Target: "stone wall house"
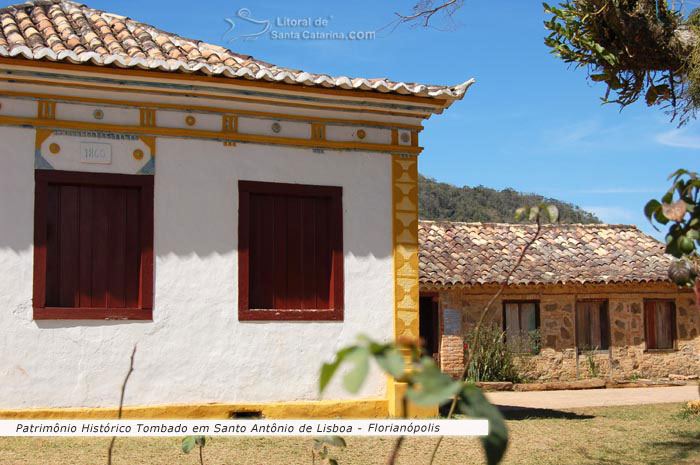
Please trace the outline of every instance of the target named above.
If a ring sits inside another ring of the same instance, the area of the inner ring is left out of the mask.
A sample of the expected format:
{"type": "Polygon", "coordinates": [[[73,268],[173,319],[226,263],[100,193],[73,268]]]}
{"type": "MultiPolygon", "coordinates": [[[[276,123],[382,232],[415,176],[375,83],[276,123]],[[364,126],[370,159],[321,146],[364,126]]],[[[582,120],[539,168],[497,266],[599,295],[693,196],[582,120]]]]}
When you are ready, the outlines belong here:
{"type": "MultiPolygon", "coordinates": [[[[517,360],[525,377],[534,380],[568,380],[598,376],[658,378],[672,374],[693,375],[700,371],[700,312],[692,292],[677,287],[666,276],[672,258],[664,253],[662,244],[631,225],[544,225],[540,238],[531,246],[503,293],[490,308],[487,321],[505,330],[508,343],[521,354],[517,360]]],[[[434,222],[423,221],[419,224],[421,313],[421,334],[438,354],[443,369],[455,375],[463,370],[465,336],[516,262],[525,245],[535,235],[536,225],[434,222]]]]}

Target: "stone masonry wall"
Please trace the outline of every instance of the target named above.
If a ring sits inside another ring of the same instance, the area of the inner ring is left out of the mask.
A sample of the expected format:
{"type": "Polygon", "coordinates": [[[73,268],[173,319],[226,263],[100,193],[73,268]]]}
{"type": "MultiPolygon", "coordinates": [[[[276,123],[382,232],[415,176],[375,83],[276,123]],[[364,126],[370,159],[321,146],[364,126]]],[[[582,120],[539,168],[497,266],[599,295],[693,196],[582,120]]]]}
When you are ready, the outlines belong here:
{"type": "MultiPolygon", "coordinates": [[[[557,380],[564,381],[589,378],[594,374],[599,377],[611,377],[616,379],[643,378],[663,378],[672,374],[689,375],[700,375],[700,313],[692,293],[680,290],[669,284],[537,286],[507,289],[491,308],[487,317],[486,322],[502,327],[503,302],[515,300],[539,301],[540,314],[541,350],[539,354],[518,356],[517,362],[526,379],[541,381],[557,380]],[[607,299],[610,321],[610,350],[577,354],[575,309],[577,300],[607,299]],[[647,350],[644,332],[644,299],[674,300],[676,307],[676,347],[672,350],[647,350]]],[[[488,288],[464,288],[439,291],[441,313],[448,309],[462,311],[462,334],[466,335],[475,325],[482,311],[496,290],[488,288]]],[[[464,358],[457,367],[455,353],[458,342],[462,347],[464,339],[443,335],[441,346],[442,368],[451,374],[462,373],[464,358]]]]}

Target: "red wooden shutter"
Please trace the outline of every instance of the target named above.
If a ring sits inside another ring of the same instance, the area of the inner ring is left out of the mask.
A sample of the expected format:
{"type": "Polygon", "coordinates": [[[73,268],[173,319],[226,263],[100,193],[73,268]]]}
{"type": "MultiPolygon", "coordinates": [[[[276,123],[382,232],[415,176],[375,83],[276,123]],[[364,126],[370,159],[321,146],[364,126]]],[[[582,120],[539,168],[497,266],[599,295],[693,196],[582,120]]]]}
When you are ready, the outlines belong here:
{"type": "Polygon", "coordinates": [[[150,319],[150,312],[140,312],[152,309],[152,290],[153,178],[149,176],[135,176],[85,173],[37,171],[37,191],[35,235],[35,318],[85,319],[108,318],[150,319]]]}
{"type": "Polygon", "coordinates": [[[342,319],[343,282],[342,277],[342,189],[333,187],[278,184],[241,181],[239,185],[240,199],[239,222],[239,318],[245,320],[268,319],[342,319]]]}
{"type": "Polygon", "coordinates": [[[331,264],[332,258],[329,239],[329,202],[327,198],[301,197],[296,196],[286,197],[251,193],[249,200],[250,204],[250,244],[249,253],[250,299],[249,304],[251,309],[305,310],[330,308],[331,264]]]}
{"type": "Polygon", "coordinates": [[[645,304],[645,333],[647,344],[647,349],[652,349],[656,348],[656,318],[655,303],[651,301],[647,301],[645,304]]]}
{"type": "Polygon", "coordinates": [[[137,188],[128,188],[62,185],[49,185],[48,196],[49,211],[47,217],[47,307],[86,308],[136,308],[138,304],[140,260],[139,234],[140,212],[137,188]]]}

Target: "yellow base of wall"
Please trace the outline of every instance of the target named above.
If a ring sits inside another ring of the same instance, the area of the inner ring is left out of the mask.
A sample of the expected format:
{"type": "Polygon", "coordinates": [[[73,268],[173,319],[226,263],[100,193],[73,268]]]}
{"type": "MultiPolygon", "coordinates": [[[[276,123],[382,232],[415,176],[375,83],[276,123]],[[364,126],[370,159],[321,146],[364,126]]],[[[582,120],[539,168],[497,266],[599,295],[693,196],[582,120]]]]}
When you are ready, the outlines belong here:
{"type": "Polygon", "coordinates": [[[419,406],[409,402],[406,403],[406,412],[404,416],[403,398],[405,395],[407,384],[397,382],[389,378],[388,387],[388,402],[389,416],[394,417],[417,418],[425,418],[436,417],[440,414],[438,406],[426,407],[419,406]]]}
{"type": "MultiPolygon", "coordinates": [[[[384,418],[389,416],[388,399],[363,399],[362,400],[332,401],[284,402],[260,403],[206,404],[144,406],[129,406],[123,408],[123,419],[229,419],[237,413],[252,412],[260,412],[263,417],[277,419],[350,418],[384,418]]],[[[118,412],[118,408],[52,408],[44,409],[0,410],[0,419],[116,419],[118,412]]]]}

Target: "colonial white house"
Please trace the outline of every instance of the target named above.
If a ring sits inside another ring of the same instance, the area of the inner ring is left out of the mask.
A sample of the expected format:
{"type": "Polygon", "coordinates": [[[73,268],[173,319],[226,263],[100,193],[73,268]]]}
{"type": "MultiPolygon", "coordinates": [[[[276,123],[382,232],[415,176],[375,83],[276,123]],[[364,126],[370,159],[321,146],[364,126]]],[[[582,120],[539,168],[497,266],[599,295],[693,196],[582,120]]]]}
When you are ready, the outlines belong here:
{"type": "Polygon", "coordinates": [[[351,396],[337,382],[320,397],[317,380],[321,365],[363,333],[380,340],[419,335],[417,163],[421,122],[461,99],[472,81],[453,87],[321,75],[278,67],[217,46],[173,35],[131,19],[65,0],[41,0],[0,9],[0,355],[0,417],[113,417],[134,346],[138,346],[125,396],[126,417],[227,417],[250,411],[273,417],[380,416],[396,413],[401,387],[375,369],[358,396],[351,396]]]}

